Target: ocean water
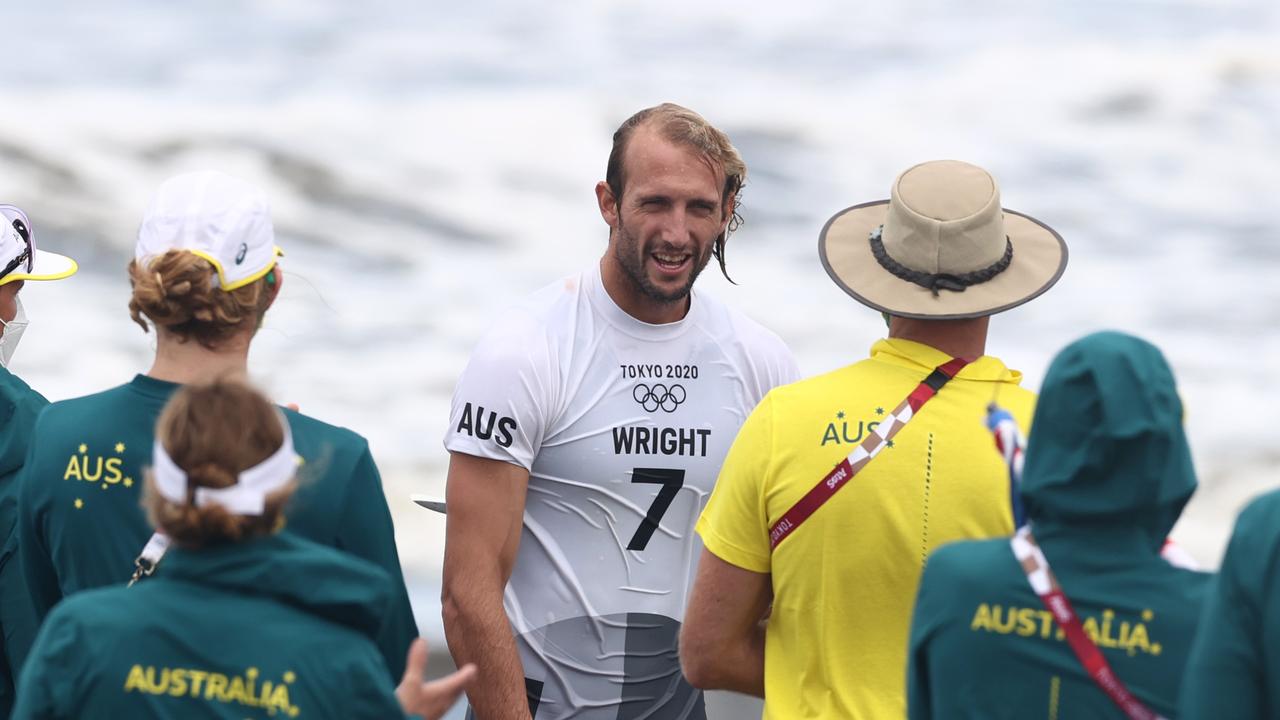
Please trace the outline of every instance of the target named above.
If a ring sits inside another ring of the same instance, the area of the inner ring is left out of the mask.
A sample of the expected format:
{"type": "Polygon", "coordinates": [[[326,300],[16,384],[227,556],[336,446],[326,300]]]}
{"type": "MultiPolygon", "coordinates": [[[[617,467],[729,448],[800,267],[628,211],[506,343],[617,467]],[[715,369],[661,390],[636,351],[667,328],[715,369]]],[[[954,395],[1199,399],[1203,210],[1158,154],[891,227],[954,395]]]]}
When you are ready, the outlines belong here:
{"type": "Polygon", "coordinates": [[[1054,225],[1071,245],[1071,264],[1059,285],[1036,302],[994,319],[989,347],[1037,386],[1054,351],[1087,331],[1119,327],[1161,345],[1178,373],[1202,487],[1174,534],[1206,566],[1216,566],[1237,508],[1252,494],[1277,485],[1280,361],[1280,223],[1274,210],[1280,167],[1280,6],[1269,0],[883,2],[685,3],[677,0],[436,3],[312,0],[81,3],[46,0],[5,10],[6,65],[0,76],[0,199],[27,209],[41,245],[77,256],[83,271],[71,282],[29,286],[22,294],[32,321],[13,368],[53,399],[96,391],[146,369],[152,345],[127,316],[126,265],[145,200],[161,179],[185,169],[218,168],[257,182],[271,195],[286,274],[283,292],[251,354],[253,376],[277,398],[367,435],[382,469],[421,625],[440,644],[438,586],[444,520],[409,503],[410,492],[441,493],[446,457],[441,445],[453,382],[478,336],[503,307],[526,293],[594,262],[607,240],[591,191],[603,174],[612,129],[634,110],[669,99],[695,108],[730,133],[751,167],[742,207],[747,222],[728,246],[733,286],[709,271],[700,283],[778,332],[793,348],[806,375],[862,358],[884,325],[828,282],[816,258],[816,234],[830,214],[851,204],[886,197],[895,173],[919,161],[950,156],[983,165],[1000,179],[1005,204],[1054,225]]]}

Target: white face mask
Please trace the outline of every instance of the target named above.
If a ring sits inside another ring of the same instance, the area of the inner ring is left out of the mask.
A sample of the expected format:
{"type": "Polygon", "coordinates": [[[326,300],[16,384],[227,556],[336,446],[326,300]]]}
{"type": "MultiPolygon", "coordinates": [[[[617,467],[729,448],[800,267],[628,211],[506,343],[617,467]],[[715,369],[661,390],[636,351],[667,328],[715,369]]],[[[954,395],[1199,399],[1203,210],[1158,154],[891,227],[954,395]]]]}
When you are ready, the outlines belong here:
{"type": "Polygon", "coordinates": [[[0,367],[8,368],[9,364],[23,333],[28,325],[28,320],[20,298],[15,298],[16,310],[15,317],[9,321],[0,320],[0,325],[3,325],[3,332],[0,336],[0,367]]]}

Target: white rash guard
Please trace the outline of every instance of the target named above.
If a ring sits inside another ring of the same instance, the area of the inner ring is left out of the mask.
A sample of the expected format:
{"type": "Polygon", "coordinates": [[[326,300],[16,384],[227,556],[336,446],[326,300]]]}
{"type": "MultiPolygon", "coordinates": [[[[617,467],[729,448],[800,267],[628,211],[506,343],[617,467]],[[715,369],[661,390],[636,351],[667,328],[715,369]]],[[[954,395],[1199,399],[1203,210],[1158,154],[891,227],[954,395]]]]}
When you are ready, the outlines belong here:
{"type": "Polygon", "coordinates": [[[598,267],[539,290],[501,318],[479,343],[456,387],[445,445],[449,451],[513,463],[531,471],[520,546],[503,601],[517,639],[535,718],[697,720],[706,717],[702,695],[683,680],[675,644],[702,544],[693,530],[732,441],[748,414],[771,388],[799,378],[794,358],[779,338],[742,314],[695,290],[687,316],[676,323],[651,326],[624,313],[605,292],[598,267]]]}

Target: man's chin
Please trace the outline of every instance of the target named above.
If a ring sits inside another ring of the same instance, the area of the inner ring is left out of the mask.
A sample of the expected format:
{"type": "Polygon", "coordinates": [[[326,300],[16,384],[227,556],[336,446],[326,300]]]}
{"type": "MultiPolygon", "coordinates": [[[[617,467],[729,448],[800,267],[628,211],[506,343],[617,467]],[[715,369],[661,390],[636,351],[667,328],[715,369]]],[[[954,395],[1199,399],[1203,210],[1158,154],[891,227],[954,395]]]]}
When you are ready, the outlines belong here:
{"type": "Polygon", "coordinates": [[[646,280],[644,290],[649,297],[656,301],[669,304],[683,301],[688,298],[693,284],[691,279],[686,276],[674,279],[665,279],[661,282],[657,282],[651,274],[646,280]]]}
{"type": "Polygon", "coordinates": [[[631,282],[631,286],[651,302],[667,305],[686,302],[698,274],[689,268],[678,274],[657,273],[654,268],[632,268],[622,264],[631,282]]]}

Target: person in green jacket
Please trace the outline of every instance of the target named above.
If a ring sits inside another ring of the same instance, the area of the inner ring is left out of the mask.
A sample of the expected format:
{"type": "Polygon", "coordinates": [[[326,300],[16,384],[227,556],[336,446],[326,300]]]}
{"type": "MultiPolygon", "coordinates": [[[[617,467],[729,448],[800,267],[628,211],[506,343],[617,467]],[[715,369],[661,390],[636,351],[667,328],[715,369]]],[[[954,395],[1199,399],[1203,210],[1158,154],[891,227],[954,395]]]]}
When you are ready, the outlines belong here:
{"type": "MultiPolygon", "coordinates": [[[[19,485],[18,554],[38,619],[42,619],[60,599],[86,589],[127,582],[152,533],[140,506],[142,467],[149,461],[155,421],[166,401],[181,385],[226,376],[247,376],[247,359],[252,339],[282,285],[268,204],[259,190],[221,173],[201,172],[175,176],[161,185],[141,224],[134,260],[129,264],[131,317],[145,329],[156,330],[156,354],[150,370],[121,386],[85,397],[54,403],[41,413],[19,485]]],[[[390,673],[399,678],[407,651],[417,632],[397,553],[392,522],[378,471],[363,436],[292,411],[285,411],[303,464],[304,482],[286,514],[289,531],[377,564],[394,579],[394,598],[378,641],[390,673]]]]}
{"type": "Polygon", "coordinates": [[[250,387],[229,379],[180,389],[161,412],[143,498],[149,519],[173,541],[161,573],[135,586],[102,588],[76,594],[58,605],[45,622],[22,674],[14,717],[22,720],[76,718],[292,718],[350,720],[403,717],[406,710],[433,720],[447,710],[476,671],[467,667],[443,681],[425,684],[410,672],[394,689],[375,639],[394,602],[395,583],[386,571],[365,561],[280,530],[285,507],[294,493],[298,464],[291,425],[277,408],[250,387]]]}
{"type": "Polygon", "coordinates": [[[72,276],[78,269],[75,261],[65,256],[36,249],[30,220],[22,210],[12,205],[0,205],[0,633],[0,719],[8,717],[12,707],[16,664],[12,649],[29,644],[34,633],[29,600],[16,556],[16,542],[13,532],[17,516],[16,476],[24,461],[37,415],[49,402],[11,371],[9,365],[27,323],[19,294],[27,280],[56,280],[72,276]]]}
{"type": "Polygon", "coordinates": [[[1273,491],[1254,500],[1240,513],[1219,572],[1210,589],[1180,695],[1180,717],[1185,720],[1280,717],[1280,491],[1273,491]]]}
{"type": "MultiPolygon", "coordinates": [[[[1031,533],[1015,537],[1041,550],[1056,583],[1074,609],[1083,631],[1136,701],[1166,717],[1172,716],[1210,575],[1169,565],[1159,551],[1197,483],[1182,423],[1183,411],[1171,370],[1157,347],[1132,336],[1108,331],[1088,336],[1065,348],[1050,365],[1034,415],[1021,485],[1031,533]]],[[[1100,718],[1155,717],[1123,712],[1078,661],[1055,616],[1030,584],[1039,563],[1020,564],[1009,538],[949,544],[930,555],[918,592],[910,637],[908,682],[909,718],[1100,718]]]]}

